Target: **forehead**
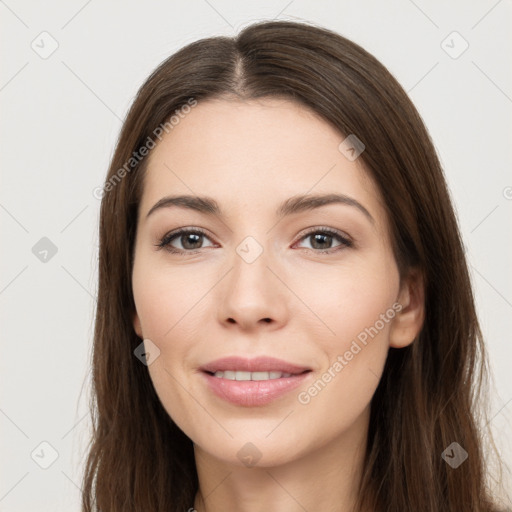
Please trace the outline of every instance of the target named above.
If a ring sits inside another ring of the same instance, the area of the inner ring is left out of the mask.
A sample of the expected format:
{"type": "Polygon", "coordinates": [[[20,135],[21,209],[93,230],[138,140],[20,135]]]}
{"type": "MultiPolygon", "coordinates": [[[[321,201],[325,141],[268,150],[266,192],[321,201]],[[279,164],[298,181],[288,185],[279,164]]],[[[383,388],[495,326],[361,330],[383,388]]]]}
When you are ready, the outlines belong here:
{"type": "Polygon", "coordinates": [[[147,212],[156,201],[169,194],[194,194],[214,197],[226,210],[253,206],[257,209],[275,209],[277,204],[294,195],[338,193],[349,195],[361,202],[377,217],[382,217],[383,211],[379,192],[364,167],[361,158],[351,161],[338,149],[345,136],[311,110],[289,100],[264,98],[248,101],[217,99],[200,102],[173,127],[149,154],[141,204],[141,213],[147,212]]]}

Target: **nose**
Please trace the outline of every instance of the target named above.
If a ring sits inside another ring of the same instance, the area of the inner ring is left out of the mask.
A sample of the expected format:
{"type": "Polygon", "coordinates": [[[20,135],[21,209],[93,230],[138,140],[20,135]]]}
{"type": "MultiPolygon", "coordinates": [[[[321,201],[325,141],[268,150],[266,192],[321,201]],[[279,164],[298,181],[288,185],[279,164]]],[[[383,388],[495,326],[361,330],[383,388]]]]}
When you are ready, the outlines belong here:
{"type": "Polygon", "coordinates": [[[218,314],[219,321],[229,328],[236,326],[240,329],[248,331],[260,328],[274,330],[281,327],[288,321],[290,294],[283,283],[286,279],[276,277],[280,274],[276,261],[269,257],[265,249],[254,261],[243,257],[236,253],[231,260],[231,269],[228,274],[219,285],[217,294],[218,314]]]}

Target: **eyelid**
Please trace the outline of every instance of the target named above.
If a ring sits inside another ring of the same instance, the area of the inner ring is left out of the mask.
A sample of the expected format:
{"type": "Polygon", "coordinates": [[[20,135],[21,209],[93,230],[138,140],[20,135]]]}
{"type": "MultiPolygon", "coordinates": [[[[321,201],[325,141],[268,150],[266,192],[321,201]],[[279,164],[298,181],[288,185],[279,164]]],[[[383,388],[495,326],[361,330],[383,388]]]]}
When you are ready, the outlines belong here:
{"type": "Polygon", "coordinates": [[[341,242],[340,246],[339,246],[324,250],[317,250],[313,249],[305,248],[316,253],[329,253],[337,251],[340,247],[345,246],[345,248],[354,247],[354,240],[347,234],[337,229],[325,226],[314,226],[301,232],[297,239],[293,244],[294,245],[306,238],[312,234],[318,233],[322,233],[336,237],[341,242]]]}
{"type": "Polygon", "coordinates": [[[351,237],[346,233],[334,228],[326,226],[319,225],[308,228],[301,232],[297,238],[297,241],[300,240],[310,234],[320,232],[325,232],[335,234],[338,236],[351,242],[353,241],[351,237]]]}

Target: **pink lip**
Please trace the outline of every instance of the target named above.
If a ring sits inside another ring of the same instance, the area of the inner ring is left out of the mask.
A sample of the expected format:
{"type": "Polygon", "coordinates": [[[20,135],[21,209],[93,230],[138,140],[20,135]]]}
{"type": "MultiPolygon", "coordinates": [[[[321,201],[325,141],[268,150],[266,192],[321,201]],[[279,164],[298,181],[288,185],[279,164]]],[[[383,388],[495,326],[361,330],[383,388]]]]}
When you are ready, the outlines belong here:
{"type": "Polygon", "coordinates": [[[201,367],[202,371],[213,373],[217,371],[233,371],[237,370],[254,372],[263,371],[279,371],[283,373],[299,374],[311,369],[307,367],[303,367],[278,359],[270,357],[262,356],[250,359],[236,356],[232,356],[215,360],[201,367]]]}
{"type": "Polygon", "coordinates": [[[211,391],[219,397],[239,406],[249,407],[265,405],[298,387],[308,376],[311,372],[309,368],[292,364],[285,361],[267,357],[259,357],[252,359],[237,357],[227,357],[212,362],[201,367],[202,375],[211,391]],[[255,372],[260,371],[273,371],[293,374],[289,377],[285,377],[263,381],[239,381],[220,378],[213,375],[216,371],[225,371],[234,370],[255,372]]]}

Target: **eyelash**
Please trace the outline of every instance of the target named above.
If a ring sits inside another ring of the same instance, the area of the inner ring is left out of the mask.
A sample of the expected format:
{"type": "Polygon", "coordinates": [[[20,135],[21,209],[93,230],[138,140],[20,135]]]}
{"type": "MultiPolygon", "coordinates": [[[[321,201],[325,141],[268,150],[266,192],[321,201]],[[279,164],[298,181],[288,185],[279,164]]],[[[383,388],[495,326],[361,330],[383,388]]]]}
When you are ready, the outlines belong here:
{"type": "MultiPolygon", "coordinates": [[[[180,228],[180,229],[167,234],[156,244],[157,250],[163,249],[171,253],[183,256],[199,253],[202,249],[192,250],[183,250],[174,248],[170,244],[173,240],[184,234],[191,234],[202,235],[209,239],[207,233],[203,230],[199,228],[187,229],[189,228],[180,228]]],[[[336,247],[325,250],[321,250],[304,248],[315,253],[325,254],[329,254],[345,248],[353,247],[353,242],[344,236],[340,232],[324,227],[316,227],[310,229],[298,240],[299,242],[314,234],[325,234],[331,236],[341,242],[341,245],[336,247]]]]}

